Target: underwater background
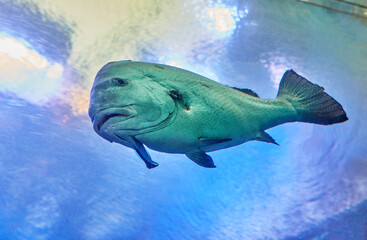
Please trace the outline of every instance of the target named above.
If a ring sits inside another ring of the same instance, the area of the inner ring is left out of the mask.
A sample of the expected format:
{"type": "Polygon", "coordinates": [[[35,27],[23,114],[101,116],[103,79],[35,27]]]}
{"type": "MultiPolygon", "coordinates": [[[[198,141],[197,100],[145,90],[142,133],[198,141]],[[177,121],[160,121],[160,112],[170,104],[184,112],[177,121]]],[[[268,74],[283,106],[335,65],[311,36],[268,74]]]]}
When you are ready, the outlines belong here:
{"type": "Polygon", "coordinates": [[[145,239],[149,240],[182,239],[280,239],[285,240],[308,239],[367,240],[367,3],[363,0],[230,0],[226,1],[174,0],[108,0],[0,0],[0,239],[50,239],[54,240],[145,239]],[[291,68],[311,81],[321,86],[344,107],[350,121],[330,126],[324,126],[302,123],[284,124],[267,131],[281,146],[259,142],[251,142],[235,147],[211,153],[217,169],[206,169],[198,166],[184,156],[150,151],[152,158],[160,163],[159,167],[148,170],[132,149],[105,141],[94,132],[88,114],[89,92],[97,71],[107,62],[125,59],[162,63],[180,67],[198,73],[229,86],[251,89],[264,98],[275,98],[280,79],[285,70],[291,68]]]}

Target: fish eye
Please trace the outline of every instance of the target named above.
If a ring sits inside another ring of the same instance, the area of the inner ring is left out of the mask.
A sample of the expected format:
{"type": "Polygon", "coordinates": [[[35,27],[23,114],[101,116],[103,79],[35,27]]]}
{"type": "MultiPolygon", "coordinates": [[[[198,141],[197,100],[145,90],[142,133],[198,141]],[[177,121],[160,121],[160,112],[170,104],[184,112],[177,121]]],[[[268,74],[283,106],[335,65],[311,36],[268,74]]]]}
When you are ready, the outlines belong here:
{"type": "Polygon", "coordinates": [[[124,86],[128,84],[127,80],[119,78],[113,78],[112,81],[116,84],[120,86],[124,86]]]}

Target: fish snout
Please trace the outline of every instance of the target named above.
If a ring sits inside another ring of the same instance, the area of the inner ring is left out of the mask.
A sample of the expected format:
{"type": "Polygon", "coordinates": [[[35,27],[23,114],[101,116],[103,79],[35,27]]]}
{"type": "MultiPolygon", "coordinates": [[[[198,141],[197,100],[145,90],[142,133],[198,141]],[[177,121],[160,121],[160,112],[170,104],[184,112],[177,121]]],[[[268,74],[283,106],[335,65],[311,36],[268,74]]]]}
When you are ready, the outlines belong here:
{"type": "Polygon", "coordinates": [[[88,114],[92,122],[94,122],[94,118],[96,114],[97,110],[96,112],[96,108],[94,104],[90,103],[88,111],[88,114]]]}

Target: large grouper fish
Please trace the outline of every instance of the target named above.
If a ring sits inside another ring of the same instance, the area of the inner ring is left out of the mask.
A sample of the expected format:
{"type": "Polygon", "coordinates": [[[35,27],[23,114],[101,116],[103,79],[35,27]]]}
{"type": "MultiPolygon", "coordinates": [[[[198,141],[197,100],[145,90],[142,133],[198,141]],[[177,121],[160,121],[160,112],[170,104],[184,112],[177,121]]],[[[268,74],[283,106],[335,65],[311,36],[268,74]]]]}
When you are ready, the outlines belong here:
{"type": "Polygon", "coordinates": [[[286,71],[282,77],[276,99],[262,99],[253,90],[228,87],[202,76],[186,70],[166,65],[133,61],[108,62],[97,74],[91,92],[89,112],[95,132],[108,141],[122,144],[135,150],[149,169],[158,166],[151,158],[144,145],[154,150],[168,153],[185,154],[190,159],[202,167],[215,168],[214,162],[207,152],[232,147],[253,140],[277,144],[274,140],[265,130],[284,123],[295,122],[303,122],[327,125],[344,122],[348,119],[342,106],[324,91],[324,88],[310,82],[292,70],[286,71]]]}

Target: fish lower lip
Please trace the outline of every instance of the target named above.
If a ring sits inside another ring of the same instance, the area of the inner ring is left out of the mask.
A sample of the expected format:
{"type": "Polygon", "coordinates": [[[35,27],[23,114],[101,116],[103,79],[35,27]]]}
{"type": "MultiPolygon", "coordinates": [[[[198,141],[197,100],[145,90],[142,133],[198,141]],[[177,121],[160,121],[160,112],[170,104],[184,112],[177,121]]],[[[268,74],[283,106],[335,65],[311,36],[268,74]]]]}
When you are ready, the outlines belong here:
{"type": "Polygon", "coordinates": [[[98,123],[96,127],[96,130],[99,132],[101,128],[106,122],[112,118],[117,117],[125,118],[125,120],[135,116],[136,115],[136,111],[132,104],[128,106],[122,107],[109,108],[103,109],[96,115],[100,115],[97,118],[98,123]],[[99,122],[98,119],[98,118],[100,118],[99,122]],[[99,117],[102,116],[101,118],[99,117]]]}
{"type": "Polygon", "coordinates": [[[98,131],[100,131],[101,126],[110,119],[114,117],[126,117],[129,115],[124,115],[113,113],[109,114],[108,114],[104,116],[98,124],[97,127],[98,131]]]}

